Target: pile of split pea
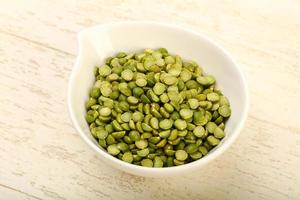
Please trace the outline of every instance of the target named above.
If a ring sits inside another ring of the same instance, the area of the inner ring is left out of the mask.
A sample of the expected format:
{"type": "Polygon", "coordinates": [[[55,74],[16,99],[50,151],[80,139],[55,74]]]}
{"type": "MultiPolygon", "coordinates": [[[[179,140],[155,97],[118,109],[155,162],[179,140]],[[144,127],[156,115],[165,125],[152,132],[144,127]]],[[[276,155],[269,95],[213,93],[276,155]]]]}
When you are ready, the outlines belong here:
{"type": "Polygon", "coordinates": [[[107,58],[104,65],[95,68],[95,81],[89,93],[89,98],[86,103],[86,120],[89,125],[91,134],[97,141],[101,147],[111,155],[126,162],[147,167],[169,167],[181,165],[200,159],[208,154],[210,150],[217,146],[225,136],[224,130],[226,120],[231,116],[231,108],[228,100],[216,86],[216,79],[211,75],[206,75],[201,67],[195,61],[184,61],[179,55],[171,55],[164,47],[155,50],[149,49],[136,53],[129,53],[121,52],[112,57],[107,58]]]}

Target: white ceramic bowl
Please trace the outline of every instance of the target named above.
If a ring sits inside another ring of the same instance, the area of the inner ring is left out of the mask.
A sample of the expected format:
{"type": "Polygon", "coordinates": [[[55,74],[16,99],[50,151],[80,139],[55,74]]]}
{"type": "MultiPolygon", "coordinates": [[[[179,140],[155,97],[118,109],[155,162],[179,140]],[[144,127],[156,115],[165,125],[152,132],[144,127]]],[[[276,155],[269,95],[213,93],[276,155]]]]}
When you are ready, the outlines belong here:
{"type": "Polygon", "coordinates": [[[240,69],[230,55],[221,47],[206,37],[195,32],[171,25],[149,22],[123,22],[100,25],[81,31],[78,35],[79,45],[79,50],[78,57],[71,75],[68,91],[68,106],[72,121],[83,140],[100,156],[102,160],[119,169],[136,175],[157,177],[177,174],[189,171],[205,165],[225,151],[236,139],[246,119],[248,111],[248,92],[244,77],[240,69]],[[232,114],[226,125],[226,136],[218,146],[208,153],[209,154],[201,159],[181,166],[166,168],[148,168],[126,163],[110,155],[99,146],[90,133],[88,125],[85,119],[85,103],[88,98],[89,91],[94,82],[94,77],[93,70],[96,65],[100,65],[104,63],[105,58],[120,51],[131,52],[141,51],[145,48],[158,48],[163,47],[168,49],[170,53],[181,55],[184,60],[193,60],[200,64],[206,73],[214,75],[217,81],[217,85],[229,99],[232,110],[232,114]]]}

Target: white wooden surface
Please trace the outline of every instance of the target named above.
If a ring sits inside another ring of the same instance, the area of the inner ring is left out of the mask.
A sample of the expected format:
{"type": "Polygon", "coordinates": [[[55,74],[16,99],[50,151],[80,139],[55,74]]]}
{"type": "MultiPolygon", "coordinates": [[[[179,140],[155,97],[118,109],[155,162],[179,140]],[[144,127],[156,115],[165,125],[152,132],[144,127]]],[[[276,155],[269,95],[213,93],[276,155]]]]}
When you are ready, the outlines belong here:
{"type": "Polygon", "coordinates": [[[300,199],[300,2],[296,0],[277,1],[267,0],[239,1],[228,0],[224,1],[187,1],[175,0],[163,1],[155,0],[151,1],[125,0],[112,1],[80,0],[75,1],[49,0],[42,1],[36,0],[0,0],[0,199],[136,199],[253,199],[300,199]],[[101,162],[77,134],[70,121],[66,103],[67,82],[74,62],[77,48],[76,33],[83,28],[100,23],[122,20],[138,20],[140,19],[172,23],[207,34],[231,52],[245,72],[249,83],[251,102],[250,114],[242,134],[231,148],[217,160],[195,173],[176,177],[157,179],[133,176],[114,169],[101,162]]]}

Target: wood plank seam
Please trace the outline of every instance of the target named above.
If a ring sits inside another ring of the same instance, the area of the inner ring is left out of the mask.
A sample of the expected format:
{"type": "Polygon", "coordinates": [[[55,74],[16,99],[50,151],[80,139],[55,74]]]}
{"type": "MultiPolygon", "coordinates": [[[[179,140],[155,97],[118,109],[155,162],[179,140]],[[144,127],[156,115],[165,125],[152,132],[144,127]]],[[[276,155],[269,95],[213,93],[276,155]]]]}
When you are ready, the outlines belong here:
{"type": "Polygon", "coordinates": [[[5,185],[4,185],[0,183],[0,187],[3,187],[7,189],[12,190],[19,193],[23,194],[27,196],[38,200],[42,200],[43,199],[36,196],[30,194],[22,191],[18,189],[5,185]]]}
{"type": "Polygon", "coordinates": [[[59,49],[37,41],[30,39],[27,38],[16,34],[1,30],[0,29],[0,33],[5,34],[10,36],[15,37],[19,39],[24,40],[31,43],[47,48],[57,52],[62,53],[69,56],[75,57],[76,55],[73,54],[59,49]]]}

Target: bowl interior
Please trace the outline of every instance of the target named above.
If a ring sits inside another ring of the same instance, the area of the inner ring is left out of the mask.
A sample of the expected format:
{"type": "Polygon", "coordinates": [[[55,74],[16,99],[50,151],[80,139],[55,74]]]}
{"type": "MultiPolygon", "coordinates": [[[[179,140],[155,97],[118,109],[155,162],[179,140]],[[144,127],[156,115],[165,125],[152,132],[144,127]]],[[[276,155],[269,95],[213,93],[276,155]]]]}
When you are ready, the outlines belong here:
{"type": "MultiPolygon", "coordinates": [[[[85,103],[88,98],[89,91],[95,80],[93,72],[94,67],[102,65],[106,57],[113,55],[120,51],[133,52],[141,51],[145,48],[154,48],[164,47],[168,49],[171,54],[178,54],[185,60],[194,60],[201,66],[206,74],[211,74],[216,77],[218,87],[230,101],[232,110],[232,114],[226,125],[226,136],[219,145],[215,148],[205,157],[195,162],[188,164],[190,166],[203,164],[210,159],[217,155],[218,150],[220,154],[235,139],[246,117],[247,111],[247,92],[245,83],[242,74],[234,62],[226,52],[208,39],[193,32],[184,30],[180,28],[166,25],[147,23],[116,23],[118,24],[102,25],[90,28],[79,33],[79,52],[76,64],[71,76],[69,92],[69,106],[73,123],[86,141],[96,150],[102,154],[107,159],[114,162],[115,165],[123,165],[124,162],[117,160],[99,149],[100,147],[90,134],[88,126],[85,120],[85,103]]],[[[126,163],[122,168],[126,171],[137,174],[144,175],[144,167],[132,166],[133,168],[126,163]]],[[[185,167],[185,165],[171,169],[181,168],[185,167]]],[[[159,172],[155,171],[152,175],[159,172]]]]}

